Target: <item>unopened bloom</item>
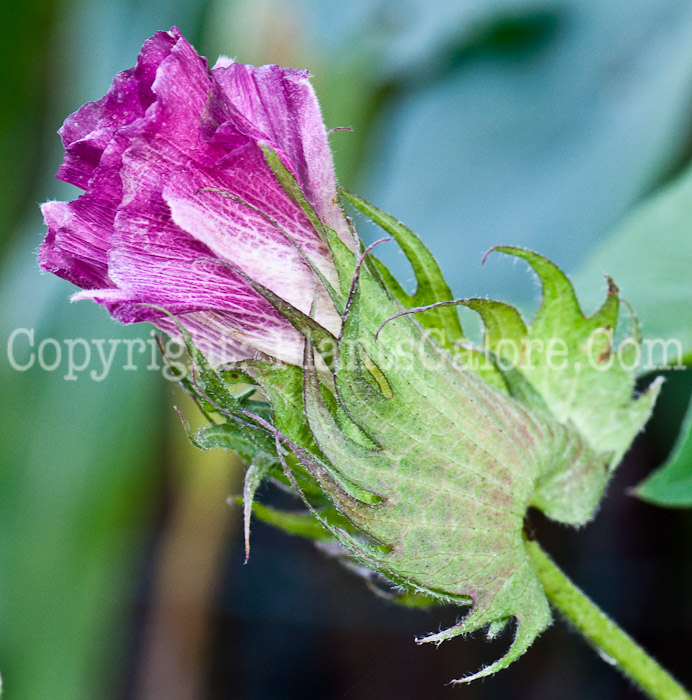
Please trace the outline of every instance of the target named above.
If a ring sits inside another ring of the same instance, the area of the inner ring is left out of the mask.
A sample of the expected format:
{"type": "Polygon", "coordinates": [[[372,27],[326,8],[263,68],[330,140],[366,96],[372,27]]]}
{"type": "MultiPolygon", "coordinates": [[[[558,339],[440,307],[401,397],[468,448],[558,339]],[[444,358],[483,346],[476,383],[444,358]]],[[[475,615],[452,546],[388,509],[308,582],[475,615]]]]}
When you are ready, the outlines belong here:
{"type": "Polygon", "coordinates": [[[274,66],[252,68],[222,58],[211,71],[175,28],[146,42],[136,68],[118,75],[105,98],[80,108],[61,129],[67,155],[58,176],[86,190],[75,202],[43,205],[49,232],[40,254],[41,266],[83,287],[76,297],[95,299],[123,322],[148,320],[175,334],[171,313],[190,333],[194,372],[181,380],[210,421],[190,438],[199,448],[232,448],[249,461],[243,496],[247,539],[255,490],[265,478],[291,485],[308,508],[303,514],[264,511],[264,518],[286,529],[341,545],[359,565],[384,577],[417,602],[454,603],[472,608],[462,622],[420,641],[439,642],[486,626],[494,636],[512,617],[518,621],[514,640],[505,657],[468,678],[487,676],[519,657],[551,620],[548,602],[527,550],[523,520],[530,505],[562,524],[582,525],[592,518],[613,470],[650,413],[659,385],[633,400],[634,371],[605,361],[614,351],[611,332],[618,322],[619,296],[613,284],[600,311],[585,317],[569,280],[559,268],[531,251],[506,247],[498,250],[525,259],[543,283],[543,304],[528,326],[515,308],[485,298],[454,300],[436,261],[411,230],[355,195],[341,194],[398,242],[413,266],[418,288],[411,295],[354,239],[340,209],[327,135],[306,73],[274,66]],[[484,354],[469,345],[454,307],[460,303],[480,313],[485,326],[484,354]],[[560,340],[567,356],[559,372],[550,362],[553,341],[560,340]],[[587,362],[592,334],[599,336],[596,366],[587,362]],[[517,364],[507,363],[507,346],[516,350],[517,364]],[[539,347],[528,364],[525,349],[539,347]]]}
{"type": "Polygon", "coordinates": [[[104,98],[83,106],[66,120],[60,132],[66,153],[57,177],[85,190],[74,202],[47,202],[42,208],[49,232],[40,250],[40,266],[83,288],[73,299],[94,299],[122,322],[149,321],[174,334],[176,326],[152,304],[175,315],[214,364],[263,355],[298,364],[302,355],[303,337],[269,302],[254,290],[238,269],[306,314],[316,300],[315,319],[329,331],[337,333],[341,321],[306,257],[330,283],[337,279],[329,250],[301,207],[286,194],[267,163],[264,149],[271,148],[291,173],[321,221],[334,230],[352,249],[355,243],[336,200],[336,186],[332,158],[318,104],[306,72],[272,65],[255,67],[220,58],[212,70],[175,28],[156,34],[143,45],[136,67],[118,74],[104,98]]]}

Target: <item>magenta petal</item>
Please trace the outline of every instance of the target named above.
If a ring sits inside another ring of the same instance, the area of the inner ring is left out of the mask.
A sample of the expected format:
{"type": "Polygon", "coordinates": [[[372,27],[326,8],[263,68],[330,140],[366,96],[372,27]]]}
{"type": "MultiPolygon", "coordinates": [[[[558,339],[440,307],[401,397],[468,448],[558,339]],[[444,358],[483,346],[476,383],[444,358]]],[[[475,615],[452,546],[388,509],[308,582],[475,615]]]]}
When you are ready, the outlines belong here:
{"type": "MultiPolygon", "coordinates": [[[[302,347],[301,337],[274,308],[226,265],[202,242],[194,238],[171,221],[168,207],[164,202],[149,198],[143,189],[121,209],[117,217],[113,249],[109,257],[109,272],[122,295],[91,296],[107,305],[114,317],[126,322],[150,320],[160,326],[161,314],[143,304],[157,305],[180,317],[187,327],[186,318],[216,319],[212,327],[223,330],[223,335],[234,338],[233,347],[243,345],[270,356],[293,362],[300,358],[302,347]]],[[[218,339],[216,352],[227,345],[227,340],[218,339]]]]}
{"type": "Polygon", "coordinates": [[[309,309],[312,293],[306,299],[306,277],[311,274],[298,246],[332,283],[337,283],[336,271],[326,246],[319,238],[298,206],[288,200],[278,184],[257,168],[252,171],[258,174],[252,181],[244,176],[249,161],[257,160],[263,162],[261,154],[255,151],[237,159],[233,170],[227,169],[223,174],[191,170],[175,173],[166,185],[163,195],[170,208],[173,220],[197,239],[204,242],[220,259],[235,263],[249,275],[304,310],[309,309]],[[240,201],[231,198],[223,193],[239,196],[240,201]]]}
{"type": "Polygon", "coordinates": [[[226,115],[228,108],[225,99],[214,82],[205,59],[199,56],[185,39],[180,39],[159,65],[152,88],[155,100],[144,121],[127,130],[128,136],[133,139],[140,138],[145,140],[166,138],[172,147],[179,150],[179,158],[184,161],[210,158],[206,141],[226,115]]]}
{"type": "Polygon", "coordinates": [[[143,45],[136,67],[117,74],[107,94],[97,102],[89,102],[67,118],[59,132],[65,148],[65,157],[57,175],[60,179],[85,189],[100,161],[101,156],[117,130],[143,117],[147,108],[155,100],[151,89],[158,66],[181,36],[159,31],[143,45]]]}
{"type": "MultiPolygon", "coordinates": [[[[338,284],[336,271],[324,244],[314,236],[314,231],[301,213],[296,212],[294,219],[284,219],[283,212],[275,210],[272,205],[271,188],[267,187],[263,192],[266,199],[261,209],[264,214],[276,215],[277,224],[270,222],[250,207],[215,191],[200,191],[196,177],[209,177],[206,173],[184,172],[172,177],[164,192],[174,222],[198,241],[204,242],[218,259],[240,267],[247,275],[270,289],[304,313],[309,313],[316,301],[315,317],[320,323],[336,335],[340,330],[341,320],[324,288],[312,271],[304,256],[305,254],[333,285],[338,284]]],[[[205,186],[214,186],[224,190],[223,182],[216,183],[205,180],[205,186]]]]}
{"type": "Polygon", "coordinates": [[[42,269],[49,271],[83,288],[89,288],[110,286],[106,261],[107,249],[102,239],[94,228],[97,224],[94,216],[92,221],[87,209],[85,218],[79,215],[80,204],[78,200],[71,203],[49,202],[42,205],[42,213],[49,228],[48,234],[39,251],[39,261],[42,269]]]}
{"type": "Polygon", "coordinates": [[[121,157],[125,142],[117,137],[111,140],[100,159],[100,163],[92,175],[87,191],[71,203],[49,202],[43,205],[42,209],[49,232],[40,250],[39,261],[42,268],[87,289],[110,286],[107,257],[112,245],[111,240],[116,212],[122,198],[121,168],[122,164],[121,157]]]}
{"type": "Polygon", "coordinates": [[[232,105],[254,128],[255,138],[262,138],[285,155],[307,197],[322,220],[337,232],[343,240],[353,247],[353,237],[337,204],[337,192],[333,161],[319,105],[307,71],[282,68],[275,65],[256,67],[220,59],[212,71],[232,105]]]}

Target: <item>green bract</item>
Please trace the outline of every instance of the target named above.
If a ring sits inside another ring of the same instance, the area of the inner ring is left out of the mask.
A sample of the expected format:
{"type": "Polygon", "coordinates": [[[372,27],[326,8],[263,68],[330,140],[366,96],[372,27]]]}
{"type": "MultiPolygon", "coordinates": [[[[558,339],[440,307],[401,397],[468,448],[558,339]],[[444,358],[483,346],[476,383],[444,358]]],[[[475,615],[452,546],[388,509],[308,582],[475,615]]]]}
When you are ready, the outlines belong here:
{"type": "MultiPolygon", "coordinates": [[[[496,250],[525,259],[538,275],[543,287],[543,303],[530,327],[509,305],[484,299],[454,300],[435,260],[412,231],[353,194],[342,195],[394,237],[414,266],[419,288],[409,296],[369,249],[356,256],[328,228],[311,218],[329,244],[339,276],[339,288],[328,288],[343,323],[337,339],[308,317],[254,284],[306,337],[303,367],[260,361],[245,361],[215,371],[192,345],[193,372],[182,380],[211,422],[191,439],[201,448],[221,447],[235,450],[249,461],[244,493],[247,537],[250,513],[295,534],[339,543],[354,561],[393,583],[396,597],[406,604],[451,603],[471,607],[463,621],[449,629],[418,640],[439,642],[486,626],[492,636],[513,618],[517,624],[513,645],[502,659],[462,681],[490,675],[521,655],[551,620],[549,605],[525,549],[524,518],[530,505],[559,522],[580,525],[592,519],[613,470],[650,413],[659,387],[656,381],[644,395],[633,399],[635,368],[626,364],[638,343],[636,327],[619,349],[612,346],[619,308],[617,288],[611,283],[606,301],[594,317],[583,316],[569,281],[555,265],[531,251],[504,247],[496,250]],[[304,513],[282,513],[253,502],[256,488],[267,477],[290,485],[304,502],[304,513]],[[486,328],[483,348],[472,348],[460,325],[455,304],[464,304],[480,314],[486,328]]],[[[289,196],[301,197],[281,163],[268,158],[289,196]]]]}

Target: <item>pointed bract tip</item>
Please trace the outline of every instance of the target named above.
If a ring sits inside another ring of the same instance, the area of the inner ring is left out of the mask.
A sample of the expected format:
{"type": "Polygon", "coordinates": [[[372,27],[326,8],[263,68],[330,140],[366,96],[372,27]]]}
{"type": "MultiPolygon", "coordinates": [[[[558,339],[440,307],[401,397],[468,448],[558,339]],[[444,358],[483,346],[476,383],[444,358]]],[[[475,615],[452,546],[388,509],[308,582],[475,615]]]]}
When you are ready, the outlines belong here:
{"type": "Polygon", "coordinates": [[[608,285],[608,295],[619,295],[619,288],[610,275],[606,274],[605,277],[607,281],[608,285]]]}

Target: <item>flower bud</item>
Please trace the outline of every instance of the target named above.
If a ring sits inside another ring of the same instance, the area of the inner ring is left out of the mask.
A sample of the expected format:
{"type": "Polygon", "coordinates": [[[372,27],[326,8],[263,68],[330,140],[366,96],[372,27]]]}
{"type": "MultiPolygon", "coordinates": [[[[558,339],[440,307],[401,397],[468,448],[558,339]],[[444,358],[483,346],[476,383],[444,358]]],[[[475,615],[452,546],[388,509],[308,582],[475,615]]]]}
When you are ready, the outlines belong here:
{"type": "MultiPolygon", "coordinates": [[[[618,290],[612,282],[602,308],[590,318],[583,314],[568,278],[551,262],[531,251],[503,246],[499,251],[524,259],[541,279],[544,302],[530,325],[508,304],[480,298],[454,300],[434,258],[412,231],[357,196],[340,193],[397,241],[413,266],[419,287],[409,295],[372,253],[355,239],[341,210],[325,128],[306,73],[274,66],[255,68],[221,59],[211,71],[175,28],[146,42],[136,68],[118,75],[105,98],[80,108],[61,130],[67,153],[58,176],[86,190],[74,203],[50,202],[42,207],[50,230],[40,252],[41,266],[83,287],[75,298],[93,298],[124,322],[147,320],[186,340],[194,368],[182,381],[209,419],[209,425],[189,437],[199,448],[232,448],[249,462],[243,494],[247,548],[251,512],[287,530],[330,543],[362,571],[390,582],[406,603],[453,603],[471,608],[459,625],[419,640],[437,642],[486,626],[491,637],[513,618],[517,623],[514,641],[504,658],[464,680],[492,674],[521,655],[550,621],[549,604],[526,551],[525,516],[531,505],[562,524],[582,525],[593,517],[614,469],[651,412],[659,384],[634,399],[634,366],[614,360],[613,333],[619,314],[618,290]],[[304,513],[282,513],[253,505],[256,488],[266,478],[290,486],[305,505],[304,513]],[[486,327],[483,348],[474,347],[463,333],[455,305],[465,305],[480,314],[486,327]]],[[[629,348],[639,343],[635,321],[629,348]]]]}

